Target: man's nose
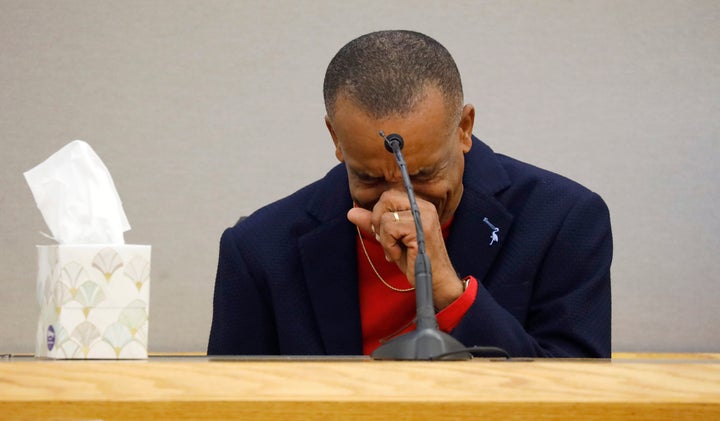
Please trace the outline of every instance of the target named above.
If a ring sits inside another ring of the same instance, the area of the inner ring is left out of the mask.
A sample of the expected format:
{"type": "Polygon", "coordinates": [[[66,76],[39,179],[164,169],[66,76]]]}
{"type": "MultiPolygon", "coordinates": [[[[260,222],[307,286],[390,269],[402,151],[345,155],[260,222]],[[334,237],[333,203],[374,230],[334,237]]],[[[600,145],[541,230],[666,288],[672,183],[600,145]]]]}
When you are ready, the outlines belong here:
{"type": "Polygon", "coordinates": [[[387,183],[388,190],[395,190],[401,192],[405,192],[405,187],[402,178],[398,176],[399,177],[395,177],[392,179],[386,180],[386,185],[387,183]]]}
{"type": "Polygon", "coordinates": [[[387,168],[384,172],[384,176],[385,180],[388,185],[393,186],[397,185],[401,186],[403,185],[402,174],[399,168],[395,164],[393,167],[387,168]]]}

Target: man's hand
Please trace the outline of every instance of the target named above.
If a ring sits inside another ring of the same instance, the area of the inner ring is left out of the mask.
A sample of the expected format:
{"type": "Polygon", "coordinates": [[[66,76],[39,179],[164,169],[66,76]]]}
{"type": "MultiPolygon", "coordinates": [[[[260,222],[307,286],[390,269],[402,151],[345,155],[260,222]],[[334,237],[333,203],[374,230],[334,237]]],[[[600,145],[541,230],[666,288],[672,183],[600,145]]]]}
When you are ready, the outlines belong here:
{"type": "MultiPolygon", "coordinates": [[[[408,198],[404,191],[388,190],[382,194],[372,211],[360,208],[352,208],[347,215],[348,219],[362,230],[375,233],[376,238],[383,248],[387,259],[396,263],[407,277],[410,284],[415,285],[414,266],[418,250],[416,230],[408,198]]],[[[435,206],[426,200],[418,199],[418,206],[422,220],[425,242],[426,252],[431,262],[432,270],[434,306],[440,311],[462,295],[463,285],[455,272],[446,250],[438,215],[435,206]]]]}

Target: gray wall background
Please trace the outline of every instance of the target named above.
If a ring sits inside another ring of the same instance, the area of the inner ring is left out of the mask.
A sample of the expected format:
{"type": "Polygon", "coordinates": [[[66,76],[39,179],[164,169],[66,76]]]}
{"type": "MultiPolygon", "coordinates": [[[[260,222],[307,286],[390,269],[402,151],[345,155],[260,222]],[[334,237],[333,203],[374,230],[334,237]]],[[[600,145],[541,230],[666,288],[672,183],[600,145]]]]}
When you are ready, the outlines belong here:
{"type": "Polygon", "coordinates": [[[153,245],[149,351],[204,351],[207,341],[219,235],[239,217],[322,176],[335,162],[331,140],[324,127],[321,88],[326,65],[337,50],[350,39],[372,30],[394,28],[416,29],[437,38],[454,54],[464,79],[467,101],[477,106],[476,134],[498,151],[574,178],[604,196],[611,210],[615,242],[613,273],[613,351],[720,351],[719,169],[720,135],[720,1],[607,0],[366,1],[52,1],[0,0],[0,345],[0,352],[33,352],[37,310],[35,301],[36,245],[48,243],[38,232],[47,229],[21,174],[73,139],[89,141],[111,171],[133,229],[126,234],[126,242],[153,245]]]}

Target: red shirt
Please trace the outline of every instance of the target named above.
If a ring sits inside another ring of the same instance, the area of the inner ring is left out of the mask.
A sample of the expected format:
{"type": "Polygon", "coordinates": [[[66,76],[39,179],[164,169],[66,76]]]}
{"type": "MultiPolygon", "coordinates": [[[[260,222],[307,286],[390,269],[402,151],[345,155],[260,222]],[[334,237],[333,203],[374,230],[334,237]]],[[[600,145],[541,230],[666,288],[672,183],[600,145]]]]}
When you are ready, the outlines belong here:
{"type": "MultiPolygon", "coordinates": [[[[361,231],[363,237],[357,239],[357,250],[360,306],[363,342],[363,353],[368,356],[381,344],[403,333],[413,330],[416,312],[415,293],[404,274],[395,263],[386,261],[382,246],[375,240],[374,235],[361,231]],[[379,279],[378,274],[388,284],[387,286],[379,279]],[[377,273],[373,270],[373,265],[377,273]]],[[[471,277],[464,294],[437,314],[439,328],[446,333],[455,328],[475,300],[477,289],[477,281],[471,277]]],[[[446,239],[449,231],[450,222],[443,229],[443,234],[446,239]]]]}

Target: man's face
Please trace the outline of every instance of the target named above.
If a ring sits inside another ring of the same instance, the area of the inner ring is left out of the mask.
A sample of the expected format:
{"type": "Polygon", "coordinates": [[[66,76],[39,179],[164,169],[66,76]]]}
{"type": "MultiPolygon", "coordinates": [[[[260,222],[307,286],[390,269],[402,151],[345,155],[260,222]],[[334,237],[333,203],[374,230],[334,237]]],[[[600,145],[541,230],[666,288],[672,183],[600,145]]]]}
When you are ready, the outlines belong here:
{"type": "Polygon", "coordinates": [[[459,122],[450,115],[440,92],[430,87],[426,92],[425,98],[417,104],[413,111],[405,116],[394,116],[374,119],[341,94],[336,100],[334,117],[325,119],[334,141],[338,159],[346,164],[351,196],[358,206],[371,210],[383,192],[392,189],[404,191],[401,173],[393,155],[385,149],[383,140],[378,133],[381,129],[387,135],[395,132],[404,138],[403,152],[416,196],[435,204],[441,224],[448,222],[457,208],[463,191],[462,180],[464,168],[464,153],[470,150],[474,111],[471,105],[465,105],[459,122]]]}

